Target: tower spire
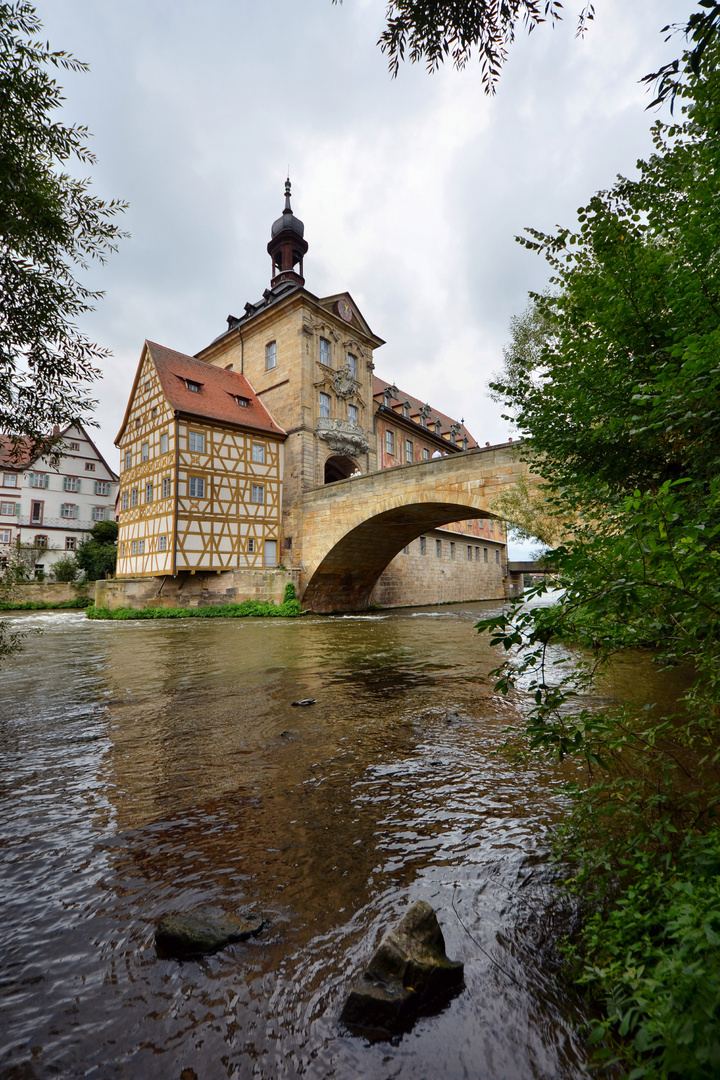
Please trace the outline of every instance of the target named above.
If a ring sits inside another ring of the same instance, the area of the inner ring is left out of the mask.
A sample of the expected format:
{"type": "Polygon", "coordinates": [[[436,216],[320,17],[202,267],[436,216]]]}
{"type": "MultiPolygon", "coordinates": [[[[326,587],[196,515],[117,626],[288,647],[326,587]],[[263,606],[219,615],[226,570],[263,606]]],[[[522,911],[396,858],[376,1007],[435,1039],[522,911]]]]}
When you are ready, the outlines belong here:
{"type": "Polygon", "coordinates": [[[289,175],[285,182],[285,204],[282,215],[273,224],[271,230],[271,239],[267,246],[272,261],[273,275],[271,279],[271,288],[285,281],[295,282],[300,285],[304,285],[303,268],[303,258],[308,249],[308,245],[304,238],[304,223],[293,214],[291,204],[291,184],[289,175]]]}

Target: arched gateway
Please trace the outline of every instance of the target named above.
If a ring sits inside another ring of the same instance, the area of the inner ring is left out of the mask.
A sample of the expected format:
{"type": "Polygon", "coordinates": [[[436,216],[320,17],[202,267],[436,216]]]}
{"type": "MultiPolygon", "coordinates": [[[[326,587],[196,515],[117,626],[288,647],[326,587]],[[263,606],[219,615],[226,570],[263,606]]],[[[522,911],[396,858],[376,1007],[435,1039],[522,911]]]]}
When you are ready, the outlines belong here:
{"type": "Polygon", "coordinates": [[[499,494],[528,470],[510,444],[502,444],[337,482],[305,493],[302,497],[303,537],[302,605],[318,612],[361,610],[367,607],[373,587],[390,560],[406,545],[425,532],[462,518],[494,518],[491,507],[499,494]]]}

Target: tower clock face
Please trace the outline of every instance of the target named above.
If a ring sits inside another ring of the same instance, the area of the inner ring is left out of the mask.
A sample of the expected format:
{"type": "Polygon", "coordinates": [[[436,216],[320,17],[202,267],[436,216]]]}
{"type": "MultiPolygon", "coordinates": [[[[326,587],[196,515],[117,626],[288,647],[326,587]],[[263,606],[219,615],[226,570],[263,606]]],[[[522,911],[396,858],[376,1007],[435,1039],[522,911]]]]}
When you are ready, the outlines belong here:
{"type": "Polygon", "coordinates": [[[348,322],[352,322],[352,309],[346,299],[340,299],[337,303],[337,309],[338,313],[342,319],[348,322]]]}

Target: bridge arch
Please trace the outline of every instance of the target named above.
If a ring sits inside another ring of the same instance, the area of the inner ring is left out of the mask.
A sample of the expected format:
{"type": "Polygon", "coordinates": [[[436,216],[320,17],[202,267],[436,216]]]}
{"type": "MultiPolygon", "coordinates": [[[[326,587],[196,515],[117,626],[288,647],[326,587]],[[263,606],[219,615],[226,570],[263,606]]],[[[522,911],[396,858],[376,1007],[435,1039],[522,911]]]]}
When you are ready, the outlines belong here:
{"type": "Polygon", "coordinates": [[[308,582],[303,595],[303,604],[313,610],[322,612],[363,610],[368,607],[371,593],[381,574],[402,548],[424,533],[460,519],[487,518],[493,515],[466,504],[429,503],[410,503],[370,516],[350,530],[327,552],[308,582]]]}
{"type": "Polygon", "coordinates": [[[528,468],[517,457],[517,447],[504,445],[472,450],[339,481],[307,492],[301,497],[302,553],[301,597],[304,606],[319,612],[360,610],[368,606],[370,594],[380,574],[402,548],[424,532],[458,520],[473,518],[497,518],[491,508],[499,493],[513,484],[528,468]]]}

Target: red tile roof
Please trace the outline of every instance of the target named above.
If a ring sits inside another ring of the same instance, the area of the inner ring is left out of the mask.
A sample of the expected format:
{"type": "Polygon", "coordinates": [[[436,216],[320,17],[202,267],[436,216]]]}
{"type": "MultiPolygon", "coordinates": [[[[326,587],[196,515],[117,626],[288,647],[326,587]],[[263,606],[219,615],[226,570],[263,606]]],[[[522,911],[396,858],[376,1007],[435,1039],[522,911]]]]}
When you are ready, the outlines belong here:
{"type": "Polygon", "coordinates": [[[267,432],[285,439],[286,434],[259,400],[246,378],[241,374],[211,365],[148,340],[146,345],[154,363],[167,401],[174,410],[197,417],[267,432]],[[200,385],[200,392],[194,392],[187,388],[187,381],[200,385]],[[238,396],[250,402],[246,408],[237,403],[238,396]]]}
{"type": "MultiPolygon", "coordinates": [[[[456,436],[458,445],[462,443],[463,435],[467,436],[469,449],[477,447],[478,443],[470,434],[464,425],[436,409],[431,407],[431,413],[427,419],[427,430],[433,435],[435,431],[435,418],[439,417],[441,424],[440,435],[449,435],[452,426],[458,424],[459,430],[456,436]]],[[[394,386],[394,389],[398,390],[398,396],[390,395],[390,402],[391,406],[404,403],[406,399],[410,404],[409,419],[420,425],[420,409],[425,404],[420,400],[394,386]]],[[[376,400],[380,398],[380,405],[387,386],[393,386],[373,375],[373,395],[376,400]]],[[[400,418],[403,413],[396,413],[400,418]]]]}
{"type": "Polygon", "coordinates": [[[33,443],[26,437],[20,437],[14,438],[3,434],[0,438],[0,467],[18,469],[25,469],[32,461],[34,456],[33,449],[33,443]]]}

